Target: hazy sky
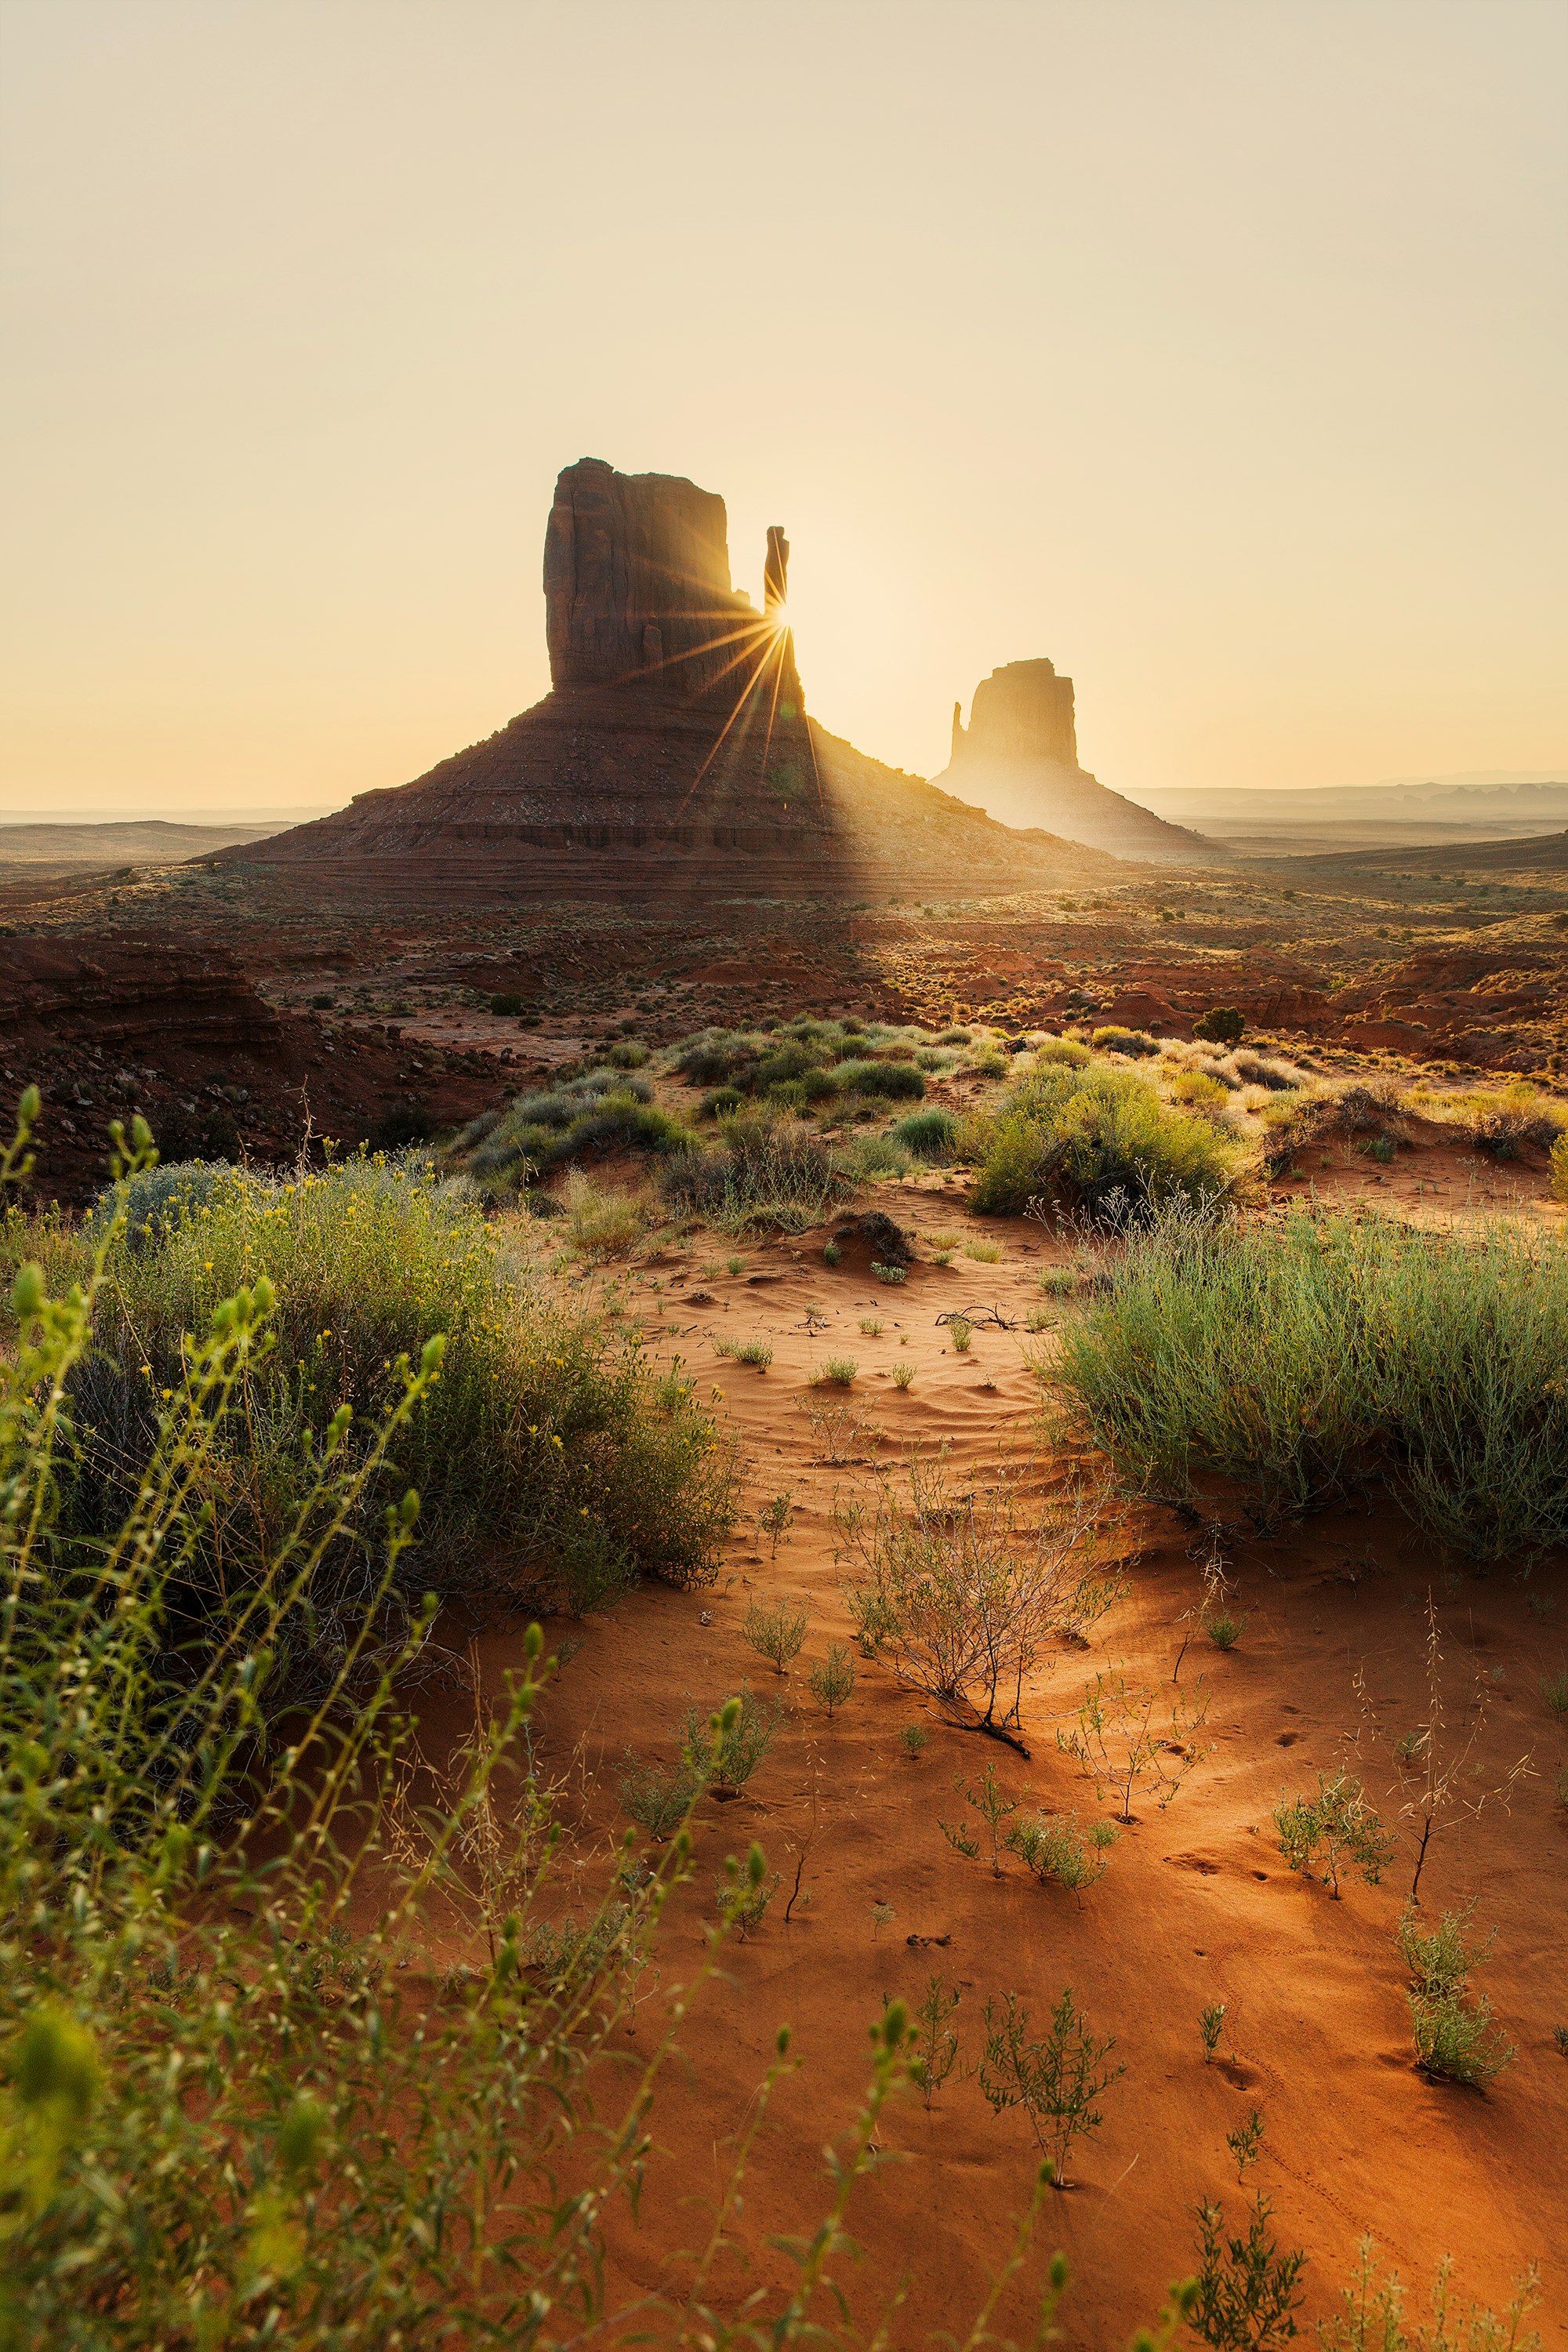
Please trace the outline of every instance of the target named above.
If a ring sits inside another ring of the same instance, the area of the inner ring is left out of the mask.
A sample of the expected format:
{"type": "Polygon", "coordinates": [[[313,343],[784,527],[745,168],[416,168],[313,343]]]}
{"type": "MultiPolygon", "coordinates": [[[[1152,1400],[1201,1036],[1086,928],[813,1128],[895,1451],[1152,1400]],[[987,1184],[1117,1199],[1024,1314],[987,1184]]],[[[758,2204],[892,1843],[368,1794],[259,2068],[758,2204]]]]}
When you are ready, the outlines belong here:
{"type": "Polygon", "coordinates": [[[157,814],[323,803],[412,777],[546,690],[540,549],[555,473],[581,455],[689,476],[727,499],[736,583],[759,594],[765,524],[785,524],[807,705],[868,751],[928,773],[944,764],[952,702],[1003,661],[1046,653],[1076,679],[1083,761],[1114,786],[1360,782],[1390,774],[1568,766],[1567,5],[1539,0],[4,0],[0,100],[4,330],[5,808],[157,814]]]}

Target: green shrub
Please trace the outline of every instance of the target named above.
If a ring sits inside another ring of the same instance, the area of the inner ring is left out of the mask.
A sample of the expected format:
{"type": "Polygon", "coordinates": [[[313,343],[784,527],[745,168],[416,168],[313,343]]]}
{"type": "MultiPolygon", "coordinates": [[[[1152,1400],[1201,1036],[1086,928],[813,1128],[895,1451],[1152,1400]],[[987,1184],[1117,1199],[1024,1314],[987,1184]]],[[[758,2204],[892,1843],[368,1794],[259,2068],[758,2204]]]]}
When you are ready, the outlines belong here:
{"type": "Polygon", "coordinates": [[[920,1099],[925,1093],[925,1078],[911,1062],[854,1060],[838,1063],[830,1074],[837,1091],[868,1097],[899,1099],[920,1099]]]}
{"type": "Polygon", "coordinates": [[[453,1163],[488,1191],[515,1189],[536,1175],[591,1152],[627,1150],[666,1154],[692,1144],[691,1132],[682,1122],[654,1105],[648,1081],[622,1069],[601,1068],[516,1098],[500,1116],[487,1113],[463,1130],[453,1151],[453,1163]]]}
{"type": "MultiPolygon", "coordinates": [[[[360,1160],[281,1183],[239,1171],[174,1200],[108,1245],[92,1350],[70,1370],[72,1444],[58,1465],[55,1537],[64,1559],[89,1558],[126,1515],[171,1417],[188,1408],[187,1334],[205,1331],[219,1303],[264,1276],[277,1294],[267,1353],[247,1361],[190,1493],[192,1512],[210,1506],[210,1519],[187,1548],[178,1579],[183,1612],[208,1627],[233,1622],[295,1515],[300,1482],[327,1444],[338,1413],[352,1416],[336,1444],[340,1464],[360,1459],[399,1391],[399,1362],[444,1332],[446,1360],[398,1440],[397,1478],[422,1493],[421,1539],[378,1602],[380,1643],[397,1645],[426,1591],[510,1601],[544,1597],[570,1583],[575,1558],[591,1585],[610,1557],[679,1583],[710,1580],[734,1510],[732,1462],[711,1421],[689,1400],[662,1408],[639,1354],[593,1320],[562,1309],[507,1265],[476,1206],[426,1169],[360,1160]]],[[[271,1685],[279,1695],[312,1691],[330,1672],[382,1538],[386,1475],[371,1475],[285,1618],[271,1685]]],[[[12,1261],[30,1247],[26,1228],[6,1233],[12,1261]]],[[[89,1265],[88,1235],[76,1246],[79,1276],[89,1265]]]]}
{"type": "Polygon", "coordinates": [[[650,1058],[648,1048],[639,1042],[629,1038],[623,1038],[609,1048],[605,1059],[612,1068],[623,1071],[637,1070],[645,1066],[650,1058]]]}
{"type": "Polygon", "coordinates": [[[1332,1501],[1371,1475],[1381,1479],[1426,1533],[1454,1550],[1480,1559],[1522,1559],[1568,1539],[1568,1399],[1559,1369],[1568,1352],[1568,1254],[1555,1238],[1505,1226],[1435,1234],[1374,1218],[1297,1216],[1279,1225],[1216,1225],[1174,1217],[1129,1243],[1112,1291],[1065,1330],[1054,1376],[1129,1482],[1141,1490],[1186,1504],[1215,1481],[1237,1481],[1260,1526],[1332,1501]]]}
{"type": "Polygon", "coordinates": [[[1070,1068],[1086,1068],[1091,1064],[1092,1056],[1089,1049],[1076,1038],[1058,1036],[1046,1036],[1033,1050],[1036,1066],[1059,1066],[1070,1068]]]}
{"type": "Polygon", "coordinates": [[[1568,1202],[1568,1129],[1556,1139],[1551,1149],[1550,1159],[1552,1187],[1554,1197],[1561,1201],[1568,1202]]]}
{"type": "Polygon", "coordinates": [[[489,1009],[491,1014],[500,1017],[521,1015],[524,1008],[524,998],[516,992],[500,992],[490,996],[489,1009]]]}
{"type": "Polygon", "coordinates": [[[908,1115],[895,1123],[891,1130],[892,1138],[917,1160],[934,1165],[945,1164],[952,1158],[960,1123],[952,1112],[938,1106],[908,1115]]]}
{"type": "Polygon", "coordinates": [[[1411,1974],[1409,1999],[1416,2065],[1426,2074],[1482,2089],[1518,2054],[1494,2025],[1487,2000],[1468,1993],[1468,1973],[1489,1958],[1495,1936],[1478,1945],[1470,1936],[1474,1902],[1458,1911],[1447,1911],[1436,1927],[1424,1932],[1414,1906],[1406,1907],[1396,1930],[1395,1941],[1411,1974]]]}
{"type": "Polygon", "coordinates": [[[1037,1813],[1009,1823],[1003,1841],[1042,1884],[1056,1884],[1076,1894],[1097,1883],[1108,1865],[1110,1850],[1119,1834],[1114,1823],[1098,1820],[1085,1832],[1075,1815],[1037,1813]]]}
{"type": "Polygon", "coordinates": [[[1231,1045],[1237,1044],[1245,1034],[1246,1018],[1235,1008],[1215,1007],[1205,1012],[1194,1024],[1194,1035],[1203,1041],[1231,1045]]]}
{"type": "Polygon", "coordinates": [[[1228,1187],[1237,1165],[1236,1150],[1205,1123],[1166,1106],[1148,1084],[1129,1072],[1058,1065],[1030,1073],[1007,1095],[994,1116],[971,1120],[961,1133],[960,1150],[978,1167],[969,1202],[974,1213],[1018,1214],[1034,1201],[1059,1200],[1099,1223],[1120,1226],[1142,1223],[1171,1202],[1184,1202],[1194,1210],[1211,1203],[1228,1187]]]}
{"type": "Polygon", "coordinates": [[[1323,1882],[1336,1900],[1339,1896],[1341,1870],[1347,1864],[1354,1867],[1368,1885],[1376,1885],[1394,1856],[1397,1843],[1363,1792],[1360,1781],[1342,1770],[1331,1775],[1320,1773],[1316,1796],[1281,1801],[1273,1814],[1281,1851],[1293,1869],[1308,1872],[1321,1856],[1323,1882]]]}
{"type": "Polygon", "coordinates": [[[732,1797],[742,1790],[770,1749],[784,1711],[781,1705],[766,1709],[746,1684],[735,1697],[710,1716],[689,1705],[680,1735],[683,1764],[711,1791],[732,1797]]]}
{"type": "Polygon", "coordinates": [[[1156,1055],[1161,1048],[1150,1033],[1115,1024],[1107,1024],[1092,1031],[1090,1044],[1097,1050],[1135,1058],[1156,1055]]]}

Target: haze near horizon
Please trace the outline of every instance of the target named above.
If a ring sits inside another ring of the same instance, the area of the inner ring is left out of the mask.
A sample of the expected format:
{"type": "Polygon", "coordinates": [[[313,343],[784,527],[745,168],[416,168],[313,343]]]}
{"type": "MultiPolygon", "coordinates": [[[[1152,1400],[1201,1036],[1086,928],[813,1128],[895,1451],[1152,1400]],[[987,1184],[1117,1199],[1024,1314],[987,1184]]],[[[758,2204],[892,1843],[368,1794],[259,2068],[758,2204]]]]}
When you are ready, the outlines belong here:
{"type": "Polygon", "coordinates": [[[0,803],[58,818],[319,807],[408,779],[532,702],[548,688],[539,562],[555,474],[581,456],[691,478],[726,499],[735,583],[760,598],[764,527],[782,521],[793,541],[790,605],[809,709],[867,752],[930,775],[944,766],[952,704],[1003,662],[1045,654],[1076,681],[1083,761],[1117,791],[1369,783],[1392,777],[1565,773],[1563,239],[1568,176],[1559,123],[1568,17],[1554,5],[299,5],[219,11],[184,0],[13,0],[1,96],[10,528],[5,589],[8,713],[0,803]]]}

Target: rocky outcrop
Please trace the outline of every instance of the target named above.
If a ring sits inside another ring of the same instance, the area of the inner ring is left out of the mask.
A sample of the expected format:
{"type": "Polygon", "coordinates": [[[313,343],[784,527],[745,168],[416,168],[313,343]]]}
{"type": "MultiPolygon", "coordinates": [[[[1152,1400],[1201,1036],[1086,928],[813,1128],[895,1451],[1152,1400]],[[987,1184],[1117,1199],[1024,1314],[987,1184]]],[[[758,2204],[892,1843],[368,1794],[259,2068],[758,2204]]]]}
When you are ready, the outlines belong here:
{"type": "Polygon", "coordinates": [[[401,1139],[471,1115],[494,1093],[493,1065],[456,1070],[408,1054],[395,1031],[340,1033],[316,1017],[276,1011],[228,953],[184,937],[152,929],[82,939],[17,936],[0,940],[0,1115],[6,1122],[24,1087],[36,1082],[43,1095],[43,1113],[34,1136],[36,1194],[74,1203],[92,1197],[108,1180],[109,1122],[144,1115],[165,1159],[252,1156],[262,1160],[291,1160],[310,1138],[401,1139]]]}
{"type": "Polygon", "coordinates": [[[930,887],[1013,887],[1081,878],[1077,853],[1047,832],[1021,842],[969,803],[860,755],[806,718],[787,611],[789,542],[780,525],[767,530],[761,611],[731,585],[723,500],[679,477],[621,475],[599,459],[584,459],[560,475],[546,534],[544,576],[552,692],[501,730],[402,787],[363,793],[342,813],[226,856],[222,862],[285,866],[375,858],[380,880],[401,860],[408,887],[493,887],[501,873],[519,896],[701,879],[718,859],[745,858],[752,886],[812,890],[917,876],[930,887]]]}
{"type": "Polygon", "coordinates": [[[654,474],[622,476],[602,459],[584,458],[560,474],[547,526],[543,562],[547,640],[552,684],[558,689],[598,687],[620,680],[648,680],[681,700],[699,700],[723,683],[736,647],[759,633],[759,618],[749,597],[731,589],[724,501],[685,478],[654,474]]]}
{"type": "Polygon", "coordinates": [[[969,728],[963,727],[961,704],[954,707],[951,763],[937,783],[1013,827],[1034,827],[1129,858],[1185,864],[1217,862],[1225,854],[1200,835],[1168,822],[1106,787],[1078,764],[1073,681],[1058,676],[1050,660],[1041,658],[1005,665],[975,688],[969,728]]]}

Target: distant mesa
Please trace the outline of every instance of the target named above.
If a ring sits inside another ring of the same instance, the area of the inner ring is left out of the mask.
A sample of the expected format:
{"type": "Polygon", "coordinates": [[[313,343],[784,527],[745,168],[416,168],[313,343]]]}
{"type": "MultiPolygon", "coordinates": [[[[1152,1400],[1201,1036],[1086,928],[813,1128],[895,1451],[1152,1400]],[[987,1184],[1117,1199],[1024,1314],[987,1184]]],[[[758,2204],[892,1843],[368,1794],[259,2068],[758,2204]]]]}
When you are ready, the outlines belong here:
{"type": "Polygon", "coordinates": [[[492,736],[452,756],[410,784],[363,793],[343,812],[223,856],[223,863],[274,866],[375,859],[381,880],[422,892],[447,881],[479,887],[503,878],[509,890],[554,892],[707,873],[742,858],[752,883],[809,890],[896,877],[949,890],[1082,878],[1081,855],[1038,832],[1023,842],[970,803],[867,757],[807,718],[787,611],[789,543],[780,525],[766,532],[761,611],[731,583],[724,501],[681,477],[621,474],[602,459],[584,458],[559,475],[545,535],[543,578],[552,692],[492,736]]]}
{"type": "Polygon", "coordinates": [[[1011,663],[995,670],[974,689],[968,729],[962,724],[962,704],[954,704],[951,763],[937,783],[1012,827],[1043,827],[1055,835],[1131,859],[1185,864],[1207,862],[1223,854],[1199,834],[1167,821],[1103,785],[1078,762],[1073,681],[1058,675],[1051,660],[1040,658],[1011,663]]]}

